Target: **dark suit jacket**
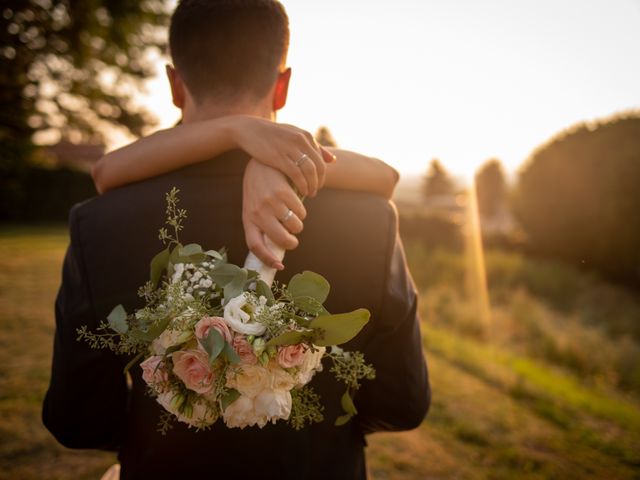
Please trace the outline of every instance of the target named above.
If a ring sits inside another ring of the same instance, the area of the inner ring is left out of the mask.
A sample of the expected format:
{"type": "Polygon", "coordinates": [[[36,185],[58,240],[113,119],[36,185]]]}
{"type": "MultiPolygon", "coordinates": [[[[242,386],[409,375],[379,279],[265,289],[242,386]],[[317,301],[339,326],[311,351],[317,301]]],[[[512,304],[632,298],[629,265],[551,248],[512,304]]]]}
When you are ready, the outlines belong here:
{"type": "Polygon", "coordinates": [[[56,327],[51,383],[43,406],[43,422],[59,442],[70,448],[116,449],[122,466],[121,479],[210,478],[365,479],[364,435],[371,432],[410,429],[419,426],[427,412],[430,395],[416,308],[416,293],[406,266],[398,234],[396,210],[382,198],[368,194],[326,190],[307,202],[308,215],[298,249],[285,256],[286,269],[275,278],[285,282],[294,274],[308,269],[326,276],[332,288],[326,307],[335,313],[366,307],[372,314],[370,323],[346,348],[361,350],[378,371],[376,381],[364,381],[355,401],[359,414],[344,427],[332,426],[341,411],[339,402],[343,389],[326,369],[312,383],[325,404],[325,421],[297,432],[283,423],[259,428],[227,429],[220,421],[210,430],[197,433],[178,423],[164,437],[156,431],[162,408],[146,393],[139,366],[132,369],[132,387],[128,389],[122,370],[128,360],[105,350],[93,350],[85,343],[76,341],[76,329],[84,324],[94,331],[114,306],[122,303],[129,312],[142,305],[136,290],[148,280],[150,259],[162,248],[156,232],[164,223],[164,195],[173,185],[180,189],[181,206],[189,211],[181,239],[183,243],[197,242],[207,248],[229,247],[229,260],[241,266],[247,253],[241,221],[241,181],[247,157],[236,150],[211,161],[113,191],[74,207],[70,215],[71,242],[64,262],[62,283],[56,303],[56,327]]]}

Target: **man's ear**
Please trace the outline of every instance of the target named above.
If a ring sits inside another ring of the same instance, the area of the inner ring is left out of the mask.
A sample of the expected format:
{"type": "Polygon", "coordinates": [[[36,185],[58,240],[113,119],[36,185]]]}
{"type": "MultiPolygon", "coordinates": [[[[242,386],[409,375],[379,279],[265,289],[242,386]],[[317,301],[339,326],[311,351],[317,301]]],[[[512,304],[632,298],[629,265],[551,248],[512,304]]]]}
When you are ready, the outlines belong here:
{"type": "Polygon", "coordinates": [[[185,103],[185,98],[186,98],[184,82],[182,80],[178,72],[170,65],[166,65],[166,72],[170,85],[173,103],[177,107],[183,110],[185,103]]]}
{"type": "Polygon", "coordinates": [[[273,110],[277,111],[281,109],[285,106],[287,98],[290,78],[291,76],[291,68],[288,68],[282,72],[280,72],[276,81],[273,98],[273,110]]]}

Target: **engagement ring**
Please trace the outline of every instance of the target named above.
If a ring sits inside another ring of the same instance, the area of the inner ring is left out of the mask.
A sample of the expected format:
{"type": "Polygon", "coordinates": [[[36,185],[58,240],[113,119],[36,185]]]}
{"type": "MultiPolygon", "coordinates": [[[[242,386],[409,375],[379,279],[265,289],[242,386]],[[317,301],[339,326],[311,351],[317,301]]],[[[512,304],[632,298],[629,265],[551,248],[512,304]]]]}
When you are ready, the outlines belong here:
{"type": "Polygon", "coordinates": [[[309,157],[307,154],[303,154],[295,163],[295,165],[299,167],[306,159],[309,159],[309,157]]]}
{"type": "Polygon", "coordinates": [[[290,209],[289,208],[285,215],[282,219],[281,222],[284,223],[288,221],[293,215],[293,211],[290,209]]]}

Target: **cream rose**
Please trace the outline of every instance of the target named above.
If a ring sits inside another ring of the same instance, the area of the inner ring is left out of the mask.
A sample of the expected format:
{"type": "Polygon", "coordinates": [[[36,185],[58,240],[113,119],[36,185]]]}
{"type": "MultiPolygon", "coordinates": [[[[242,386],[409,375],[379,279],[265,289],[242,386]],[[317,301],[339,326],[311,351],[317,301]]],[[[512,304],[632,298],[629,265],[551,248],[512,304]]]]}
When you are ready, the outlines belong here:
{"type": "Polygon", "coordinates": [[[205,402],[196,402],[191,405],[192,409],[191,417],[188,417],[172,406],[172,400],[178,394],[173,391],[168,391],[157,395],[156,400],[161,406],[174,415],[175,415],[178,420],[191,426],[200,427],[213,424],[218,418],[214,409],[205,402]]]}
{"type": "Polygon", "coordinates": [[[254,401],[250,398],[242,395],[228,406],[223,413],[223,419],[226,425],[230,428],[238,427],[242,429],[248,426],[254,425],[256,422],[256,418],[254,410],[254,401]]]}
{"type": "Polygon", "coordinates": [[[300,364],[297,380],[297,386],[302,386],[307,384],[317,372],[322,371],[322,365],[321,361],[326,349],[325,347],[314,347],[316,351],[312,352],[310,348],[305,352],[304,359],[301,365],[300,364]]]}
{"type": "Polygon", "coordinates": [[[263,427],[266,423],[270,421],[274,423],[279,419],[288,419],[290,415],[292,406],[292,398],[290,393],[286,391],[267,389],[260,392],[256,397],[254,401],[254,406],[255,414],[259,426],[263,427]]]}
{"type": "Polygon", "coordinates": [[[187,388],[201,394],[205,394],[211,391],[214,386],[215,375],[210,367],[208,355],[204,352],[200,350],[183,350],[172,353],[173,365],[173,371],[183,382],[187,388]]]}
{"type": "Polygon", "coordinates": [[[269,372],[271,376],[270,387],[275,390],[289,391],[294,387],[296,383],[296,379],[286,371],[281,368],[276,364],[274,363],[269,365],[269,372]]]}
{"type": "Polygon", "coordinates": [[[259,365],[248,365],[243,365],[240,369],[235,372],[230,372],[227,381],[227,386],[234,388],[239,391],[242,395],[253,398],[261,391],[270,386],[271,380],[271,373],[265,368],[259,365]]]}
{"type": "Polygon", "coordinates": [[[253,348],[248,342],[244,335],[237,335],[233,338],[232,345],[233,347],[240,358],[242,363],[247,364],[255,365],[257,362],[257,358],[253,350],[253,348]]]}
{"type": "Polygon", "coordinates": [[[159,337],[152,342],[151,349],[157,355],[164,355],[167,349],[171,347],[188,341],[194,334],[190,331],[183,331],[166,328],[159,337]]]}
{"type": "Polygon", "coordinates": [[[195,334],[198,339],[206,339],[211,328],[213,328],[217,330],[227,343],[231,343],[233,339],[233,336],[223,317],[204,317],[198,321],[195,326],[195,334]]]}
{"type": "Polygon", "coordinates": [[[301,344],[291,345],[282,347],[279,349],[277,359],[279,364],[284,368],[289,368],[296,367],[302,364],[304,360],[305,356],[305,346],[301,344]]]}
{"type": "Polygon", "coordinates": [[[227,324],[233,331],[247,335],[253,335],[257,336],[261,335],[265,332],[266,327],[260,323],[253,321],[249,313],[244,310],[248,304],[247,295],[244,293],[228,301],[224,309],[224,319],[227,324]]]}

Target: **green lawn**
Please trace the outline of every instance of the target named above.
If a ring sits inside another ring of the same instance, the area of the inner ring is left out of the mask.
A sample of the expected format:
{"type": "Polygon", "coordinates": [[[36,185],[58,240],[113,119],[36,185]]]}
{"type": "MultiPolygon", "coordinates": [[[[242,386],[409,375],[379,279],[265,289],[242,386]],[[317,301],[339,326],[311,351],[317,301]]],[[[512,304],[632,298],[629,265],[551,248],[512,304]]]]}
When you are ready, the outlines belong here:
{"type": "MultiPolygon", "coordinates": [[[[428,420],[418,429],[405,433],[372,435],[369,440],[369,466],[373,479],[508,479],[585,478],[628,479],[640,478],[640,401],[631,378],[615,373],[625,365],[618,352],[628,351],[635,366],[637,342],[628,336],[610,337],[592,325],[583,325],[572,307],[558,310],[539,290],[509,283],[507,292],[500,291],[493,310],[494,323],[488,332],[474,324],[474,312],[456,292],[454,282],[448,280],[444,285],[426,284],[420,280],[436,260],[410,252],[411,265],[424,292],[421,306],[425,323],[423,330],[433,389],[433,404],[428,420]],[[607,359],[619,366],[608,370],[599,365],[607,359]]],[[[67,240],[64,227],[17,228],[2,227],[0,237],[0,479],[97,479],[114,460],[114,455],[91,451],[73,451],[60,447],[40,424],[40,406],[48,380],[53,328],[53,303],[60,276],[60,268],[67,240]]],[[[494,260],[504,268],[505,258],[494,260]]]]}

